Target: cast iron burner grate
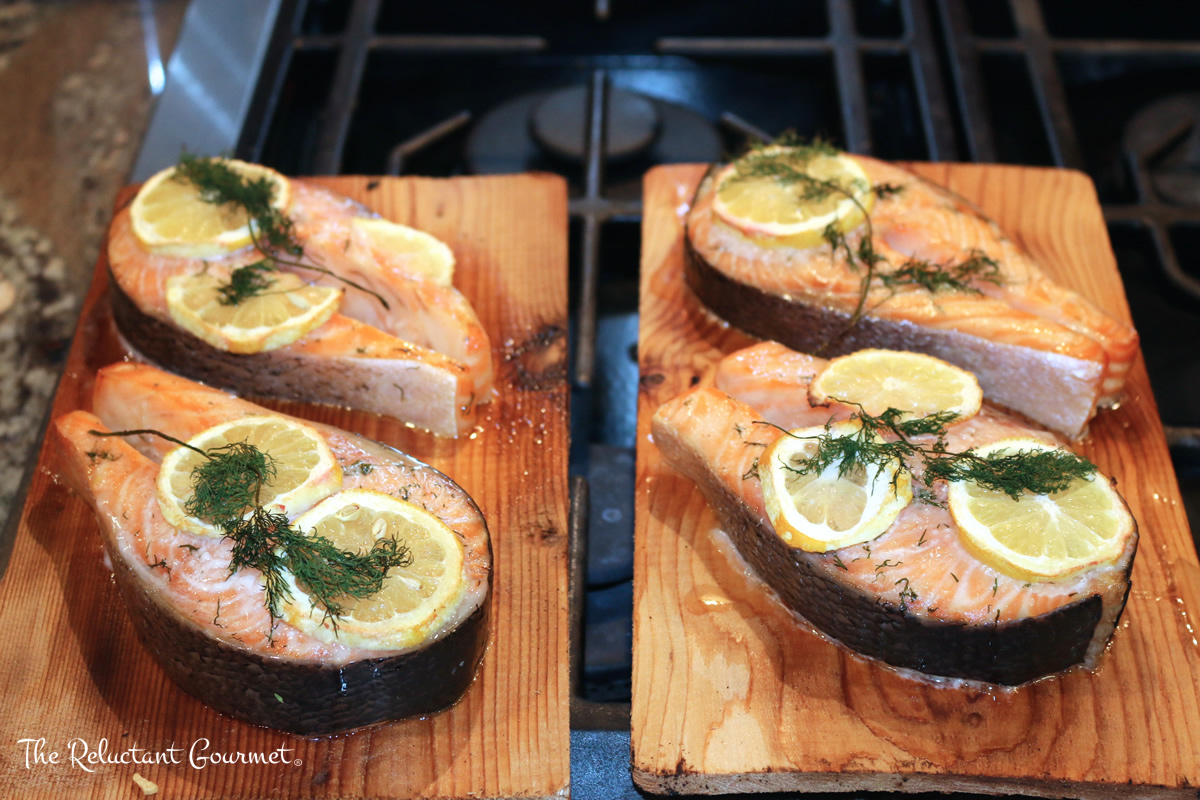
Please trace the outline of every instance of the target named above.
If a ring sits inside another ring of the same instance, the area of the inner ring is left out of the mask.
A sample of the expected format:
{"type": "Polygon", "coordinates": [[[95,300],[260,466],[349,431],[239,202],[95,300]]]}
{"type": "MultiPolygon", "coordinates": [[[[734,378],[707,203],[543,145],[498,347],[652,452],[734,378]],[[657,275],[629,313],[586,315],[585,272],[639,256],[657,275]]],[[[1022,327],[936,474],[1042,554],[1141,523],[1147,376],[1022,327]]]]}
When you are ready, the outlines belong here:
{"type": "Polygon", "coordinates": [[[1178,2],[1142,4],[1134,13],[1115,0],[1090,4],[1088,13],[1048,0],[815,0],[689,3],[655,0],[611,8],[606,1],[483,5],[471,19],[450,4],[384,4],[379,0],[293,0],[285,5],[236,154],[295,174],[336,172],[446,175],[533,169],[556,171],[570,186],[573,362],[572,534],[574,622],[576,697],[571,720],[577,729],[621,728],[628,724],[638,265],[641,174],[658,163],[711,160],[753,138],[793,131],[887,159],[999,162],[1077,168],[1091,175],[1097,186],[1195,531],[1200,525],[1200,361],[1200,273],[1200,144],[1195,87],[1200,86],[1200,7],[1178,2]],[[547,120],[566,111],[569,124],[547,120]]]}

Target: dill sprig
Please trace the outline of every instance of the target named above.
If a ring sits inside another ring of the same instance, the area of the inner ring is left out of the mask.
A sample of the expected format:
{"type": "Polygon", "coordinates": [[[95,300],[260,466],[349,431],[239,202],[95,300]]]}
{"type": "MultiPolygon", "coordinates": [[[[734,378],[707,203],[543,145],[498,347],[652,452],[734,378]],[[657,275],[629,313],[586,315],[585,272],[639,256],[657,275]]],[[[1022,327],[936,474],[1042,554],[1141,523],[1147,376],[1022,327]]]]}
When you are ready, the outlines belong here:
{"type": "Polygon", "coordinates": [[[225,161],[215,158],[203,158],[184,152],[173,174],[173,179],[192,184],[198,191],[202,200],[215,205],[230,206],[244,211],[250,219],[252,235],[272,251],[281,251],[297,257],[303,253],[303,248],[294,235],[293,221],[272,204],[276,187],[266,177],[248,178],[231,168],[225,161]]]}
{"type": "Polygon", "coordinates": [[[278,268],[272,261],[265,259],[234,269],[231,273],[228,282],[218,287],[218,302],[224,306],[238,305],[246,299],[263,293],[274,284],[275,280],[265,277],[267,273],[277,272],[278,268]]]}
{"type": "Polygon", "coordinates": [[[242,209],[250,219],[249,229],[254,247],[265,256],[262,261],[235,270],[228,283],[218,288],[222,305],[236,305],[267,290],[274,282],[264,277],[263,272],[275,271],[280,264],[328,275],[355,289],[374,296],[387,309],[391,308],[385,298],[377,292],[352,280],[343,277],[326,268],[296,260],[305,253],[295,234],[293,221],[272,205],[275,187],[266,177],[248,178],[230,167],[224,160],[217,158],[203,158],[184,152],[173,174],[174,179],[190,183],[196,188],[203,202],[242,209]]]}
{"type": "MultiPolygon", "coordinates": [[[[840,478],[873,465],[898,464],[897,477],[902,470],[911,471],[906,461],[915,460],[923,466],[925,484],[935,480],[972,481],[986,488],[1001,491],[1016,500],[1024,494],[1047,495],[1066,489],[1074,480],[1091,478],[1098,470],[1092,462],[1066,450],[1039,450],[999,451],[981,456],[972,450],[956,453],[949,452],[945,438],[947,427],[958,418],[953,412],[941,412],[921,418],[904,419],[905,411],[891,408],[872,416],[860,407],[849,419],[860,424],[855,432],[846,436],[833,436],[832,421],[826,424],[824,433],[811,437],[800,437],[785,431],[787,435],[812,441],[816,445],[813,454],[797,463],[780,463],[788,471],[803,475],[821,472],[836,464],[840,478]],[[916,437],[936,436],[931,444],[914,441],[916,437]]],[[[918,500],[937,499],[930,493],[916,493],[918,500]]]]}
{"type": "Polygon", "coordinates": [[[907,285],[919,286],[933,294],[944,291],[955,291],[980,294],[973,282],[987,282],[998,285],[1002,282],[999,264],[980,250],[972,250],[968,257],[956,264],[939,264],[912,258],[895,271],[879,273],[878,277],[881,284],[892,289],[907,285]]]}
{"type": "Polygon", "coordinates": [[[295,576],[297,583],[308,591],[337,629],[337,618],[344,615],[346,599],[368,597],[381,589],[388,570],[395,566],[408,566],[413,561],[409,549],[390,536],[376,540],[371,549],[361,554],[339,548],[327,538],[317,535],[307,535],[292,528],[286,516],[257,505],[248,517],[237,520],[223,530],[233,543],[230,565],[231,572],[247,567],[259,570],[263,574],[267,606],[273,619],[280,617],[280,603],[292,595],[283,576],[286,570],[295,576]]]}
{"type": "Polygon", "coordinates": [[[926,475],[930,478],[957,481],[972,481],[986,488],[1003,492],[1015,500],[1026,492],[1038,495],[1048,495],[1066,489],[1074,480],[1089,478],[1097,472],[1097,467],[1088,460],[1064,450],[1019,450],[1015,452],[1000,451],[980,456],[971,451],[935,458],[925,462],[926,475]]]}
{"type": "Polygon", "coordinates": [[[185,502],[183,507],[188,514],[216,525],[224,530],[240,521],[252,509],[258,505],[261,487],[276,476],[275,461],[265,452],[246,442],[235,442],[202,452],[206,460],[194,468],[191,476],[193,493],[185,502]]]}
{"type": "Polygon", "coordinates": [[[232,574],[243,568],[255,568],[263,575],[265,599],[272,621],[279,618],[281,604],[292,595],[283,573],[290,572],[323,609],[337,630],[337,618],[344,615],[346,600],[367,597],[379,591],[390,567],[411,565],[413,555],[407,547],[390,536],[377,540],[369,551],[360,553],[340,549],[328,538],[295,530],[285,515],[267,510],[261,503],[262,488],[275,474],[275,463],[271,455],[244,441],[203,450],[152,428],[114,432],[88,431],[95,436],[155,435],[195,451],[207,459],[191,471],[193,494],[184,504],[185,512],[218,527],[233,544],[229,569],[232,574]]]}

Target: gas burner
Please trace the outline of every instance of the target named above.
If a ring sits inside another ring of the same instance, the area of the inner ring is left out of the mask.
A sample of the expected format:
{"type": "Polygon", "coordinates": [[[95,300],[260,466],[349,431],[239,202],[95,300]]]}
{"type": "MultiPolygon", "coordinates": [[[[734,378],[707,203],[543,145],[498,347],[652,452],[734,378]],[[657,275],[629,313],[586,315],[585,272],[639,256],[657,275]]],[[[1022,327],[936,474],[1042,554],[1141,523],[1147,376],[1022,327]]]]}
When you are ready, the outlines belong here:
{"type": "MultiPolygon", "coordinates": [[[[587,113],[587,86],[574,86],[569,88],[534,92],[514,97],[482,115],[469,131],[465,147],[465,161],[470,171],[479,174],[503,174],[538,170],[562,173],[577,179],[583,152],[587,113]]],[[[608,102],[605,195],[614,198],[639,198],[643,172],[653,166],[666,163],[711,162],[720,159],[724,143],[715,125],[700,114],[688,108],[652,97],[614,88],[609,90],[608,102]]]]}
{"type": "MultiPolygon", "coordinates": [[[[582,85],[551,92],[534,107],[530,121],[532,135],[537,142],[553,155],[575,162],[582,161],[585,155],[585,140],[588,109],[588,89],[582,85]]],[[[660,118],[657,108],[649,98],[619,89],[610,89],[607,98],[606,131],[604,156],[609,163],[622,161],[646,151],[653,144],[660,125],[660,118]]]]}
{"type": "Polygon", "coordinates": [[[1134,116],[1126,127],[1123,139],[1124,150],[1137,159],[1137,168],[1146,170],[1151,185],[1158,198],[1168,203],[1183,206],[1200,206],[1200,94],[1179,94],[1171,96],[1145,107],[1134,116]]]}

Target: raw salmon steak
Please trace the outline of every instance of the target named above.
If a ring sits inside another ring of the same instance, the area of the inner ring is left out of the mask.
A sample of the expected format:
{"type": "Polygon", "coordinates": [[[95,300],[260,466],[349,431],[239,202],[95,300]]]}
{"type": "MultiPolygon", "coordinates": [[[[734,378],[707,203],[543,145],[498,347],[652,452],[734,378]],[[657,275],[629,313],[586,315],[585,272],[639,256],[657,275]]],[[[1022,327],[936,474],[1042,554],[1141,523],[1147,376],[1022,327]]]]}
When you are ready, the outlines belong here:
{"type": "Polygon", "coordinates": [[[732,228],[714,208],[721,171],[711,170],[700,185],[686,217],[686,281],[698,298],[717,315],[756,337],[781,342],[800,351],[831,357],[870,347],[926,352],[974,372],[989,400],[1077,440],[1099,408],[1115,404],[1121,396],[1128,371],[1138,351],[1138,338],[1132,327],[1104,312],[1082,296],[1052,282],[1027,253],[966,200],[903,169],[871,158],[854,155],[878,198],[863,221],[845,233],[843,244],[821,243],[805,248],[765,244],[732,228]],[[952,275],[969,260],[990,265],[988,271],[969,275],[958,283],[929,281],[928,275],[952,275]],[[862,257],[865,238],[877,262],[869,276],[862,257]],[[925,282],[904,278],[918,271],[926,272],[925,282]]]}
{"type": "Polygon", "coordinates": [[[306,735],[331,733],[440,710],[456,703],[473,679],[487,644],[491,578],[491,546],[485,519],[467,493],[442,473],[392,448],[328,426],[306,422],[323,436],[343,470],[343,487],[376,490],[414,503],[444,522],[463,541],[465,594],[446,620],[422,642],[403,649],[384,650],[319,640],[279,619],[272,620],[265,603],[261,573],[249,567],[230,572],[230,539],[197,535],[170,525],[163,517],[155,491],[160,460],[173,444],[153,435],[98,437],[95,432],[152,429],[185,441],[212,426],[246,416],[273,413],[251,403],[147,365],[126,363],[103,368],[97,376],[92,412],[74,411],[55,420],[52,429],[66,483],[95,510],[99,531],[120,592],[143,644],[180,688],[223,713],[260,725],[306,735]]]}
{"type": "MultiPolygon", "coordinates": [[[[1093,669],[1113,633],[1127,597],[1138,535],[1132,534],[1119,558],[1059,582],[1032,583],[1012,578],[980,561],[962,544],[954,518],[944,506],[946,487],[939,481],[929,488],[943,505],[913,501],[881,536],[867,543],[819,554],[788,546],[775,531],[765,510],[757,459],[767,445],[790,429],[822,425],[832,418],[848,418],[854,409],[845,406],[813,407],[808,404],[808,384],[826,362],[769,341],[732,354],[719,363],[713,380],[665,403],[653,417],[653,439],[669,465],[696,483],[744,561],[788,609],[824,634],[858,654],[929,675],[1014,686],[1079,665],[1093,669]]],[[[986,404],[978,415],[948,427],[945,439],[951,453],[1008,438],[1035,437],[1056,444],[1057,438],[986,404]]]]}
{"type": "MultiPolygon", "coordinates": [[[[289,211],[294,233],[304,250],[300,262],[319,266],[376,294],[347,286],[339,311],[323,324],[289,345],[263,352],[234,354],[210,345],[181,328],[171,317],[166,297],[169,278],[204,273],[222,277],[263,257],[252,245],[220,258],[190,258],[149,252],[134,233],[129,206],[118,212],[110,227],[107,252],[114,315],[120,335],[135,353],[162,367],[240,393],[338,405],[384,414],[440,435],[456,436],[472,428],[477,406],[492,399],[493,364],[490,341],[468,300],[455,288],[427,280],[405,266],[404,259],[380,250],[352,221],[372,214],[360,204],[319,187],[292,179],[289,211]]],[[[346,285],[326,275],[281,263],[280,268],[300,275],[310,282],[339,287],[346,285]]]]}

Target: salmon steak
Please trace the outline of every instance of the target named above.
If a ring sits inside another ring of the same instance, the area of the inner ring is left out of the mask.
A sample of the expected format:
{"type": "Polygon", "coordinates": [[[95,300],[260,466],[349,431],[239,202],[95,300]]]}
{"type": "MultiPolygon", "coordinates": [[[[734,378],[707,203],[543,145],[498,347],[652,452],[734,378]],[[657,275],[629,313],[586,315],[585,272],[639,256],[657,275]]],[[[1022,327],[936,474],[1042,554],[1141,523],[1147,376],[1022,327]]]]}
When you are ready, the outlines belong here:
{"type": "MultiPolygon", "coordinates": [[[[826,184],[807,178],[798,189],[741,176],[770,172],[751,155],[707,173],[686,213],[685,280],[697,298],[715,314],[757,338],[778,341],[800,351],[831,357],[874,346],[930,354],[975,373],[989,401],[1078,440],[1099,408],[1118,403],[1139,344],[1133,327],[1107,314],[1084,297],[1053,282],[1023,249],[965,199],[894,165],[864,156],[840,154],[856,177],[832,192],[848,192],[851,182],[859,189],[835,223],[809,231],[809,237],[781,236],[774,233],[804,227],[742,221],[734,204],[722,201],[727,187],[750,186],[806,198],[826,184]]],[[[776,161],[777,174],[791,168],[776,161]]]]}
{"type": "Polygon", "coordinates": [[[230,352],[190,333],[172,315],[167,296],[173,279],[203,275],[226,281],[238,269],[261,261],[265,256],[253,245],[215,256],[195,257],[155,251],[139,240],[130,205],[117,212],[109,230],[107,252],[114,320],[126,346],[143,359],[181,374],[239,393],[345,406],[383,414],[443,436],[456,436],[472,428],[477,407],[492,399],[493,364],[490,340],[468,299],[454,287],[430,279],[410,267],[404,256],[380,247],[356,222],[376,218],[367,208],[343,196],[301,180],[290,179],[287,212],[294,238],[303,252],[293,260],[279,262],[278,270],[302,276],[306,284],[345,288],[340,305],[329,318],[297,340],[263,352],[230,352]]]}
{"type": "Polygon", "coordinates": [[[202,535],[167,522],[156,489],[161,461],[175,445],[156,434],[101,436],[111,431],[152,430],[185,441],[217,425],[260,415],[289,419],[246,401],[145,364],[121,363],[100,370],[95,385],[92,412],[74,411],[56,419],[51,428],[64,482],[94,509],[100,536],[118,589],[141,642],[179,687],[220,712],[255,724],[303,735],[327,734],[438,711],[456,703],[472,682],[487,645],[492,567],[491,544],[485,519],[468,494],[445,475],[397,450],[326,425],[302,423],[319,434],[340,466],[341,491],[370,490],[371,495],[399,498],[440,520],[462,544],[461,596],[423,640],[403,646],[382,647],[313,634],[273,615],[264,600],[264,575],[253,567],[231,568],[232,538],[202,535]]]}
{"type": "MultiPolygon", "coordinates": [[[[926,675],[1014,687],[1073,667],[1094,668],[1111,638],[1126,601],[1137,540],[1136,524],[1115,558],[1058,581],[1015,578],[983,561],[966,543],[948,506],[946,480],[930,480],[922,499],[912,499],[876,539],[821,553],[790,545],[772,523],[764,498],[764,451],[789,430],[838,423],[851,417],[855,409],[837,402],[822,407],[809,404],[809,384],[828,362],[768,341],[731,354],[718,363],[713,378],[660,406],[652,420],[652,438],[669,465],[697,485],[741,558],[764,585],[795,616],[853,653],[926,675]]],[[[977,415],[945,427],[945,449],[954,454],[1016,437],[1062,446],[1062,439],[985,403],[977,415]]],[[[920,470],[913,468],[913,484],[920,484],[920,470]]]]}

